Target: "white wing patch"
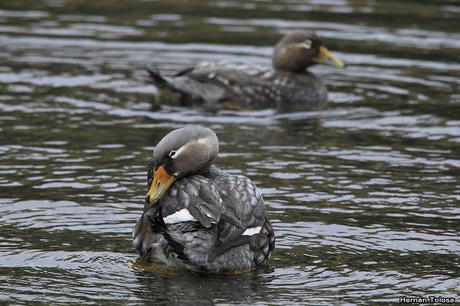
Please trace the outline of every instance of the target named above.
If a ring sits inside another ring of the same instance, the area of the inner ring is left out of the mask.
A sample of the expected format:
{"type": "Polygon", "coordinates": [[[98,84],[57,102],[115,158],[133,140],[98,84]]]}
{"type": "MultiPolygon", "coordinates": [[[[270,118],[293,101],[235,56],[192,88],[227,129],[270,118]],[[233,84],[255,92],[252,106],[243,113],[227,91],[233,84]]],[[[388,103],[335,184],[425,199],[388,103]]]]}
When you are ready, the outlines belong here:
{"type": "Polygon", "coordinates": [[[193,221],[197,221],[190,213],[186,208],[184,208],[164,218],[163,219],[166,224],[173,224],[182,222],[193,221]]]}
{"type": "Polygon", "coordinates": [[[262,227],[260,226],[256,227],[254,227],[246,229],[244,233],[241,235],[247,236],[251,236],[255,234],[260,233],[260,231],[262,227]]]}

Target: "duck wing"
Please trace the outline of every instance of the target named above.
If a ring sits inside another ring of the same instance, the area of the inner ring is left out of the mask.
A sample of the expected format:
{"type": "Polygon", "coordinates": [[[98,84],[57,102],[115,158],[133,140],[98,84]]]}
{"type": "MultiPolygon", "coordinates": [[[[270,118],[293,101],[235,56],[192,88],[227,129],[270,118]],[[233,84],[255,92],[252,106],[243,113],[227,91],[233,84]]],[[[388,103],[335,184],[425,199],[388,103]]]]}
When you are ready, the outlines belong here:
{"type": "Polygon", "coordinates": [[[210,255],[210,260],[214,260],[218,256],[222,255],[230,249],[239,246],[250,243],[252,236],[261,232],[263,223],[266,219],[265,205],[261,194],[253,182],[245,176],[228,175],[222,175],[219,181],[219,193],[221,197],[223,205],[223,214],[234,220],[238,221],[239,227],[230,222],[223,222],[219,223],[217,237],[210,255]]]}
{"type": "Polygon", "coordinates": [[[158,70],[147,69],[153,82],[159,89],[165,89],[179,94],[179,98],[184,105],[200,104],[207,108],[217,108],[225,106],[224,103],[232,105],[236,108],[245,109],[256,109],[276,107],[276,102],[280,95],[280,86],[277,86],[277,82],[283,85],[280,80],[276,81],[280,76],[272,69],[259,66],[225,61],[218,62],[201,62],[192,67],[181,71],[171,77],[164,77],[158,70]]]}
{"type": "Polygon", "coordinates": [[[276,99],[279,95],[279,88],[274,81],[277,77],[277,73],[273,69],[257,65],[234,62],[221,61],[219,62],[203,62],[199,63],[190,71],[185,74],[189,77],[206,84],[212,83],[218,86],[224,90],[224,95],[217,101],[213,101],[214,103],[219,102],[225,102],[233,105],[237,108],[244,109],[256,109],[276,107],[276,99]]]}
{"type": "Polygon", "coordinates": [[[226,237],[232,237],[238,234],[240,230],[246,231],[261,226],[266,217],[266,213],[264,201],[260,192],[254,183],[248,178],[244,176],[226,174],[221,176],[218,183],[219,187],[219,194],[222,200],[224,214],[230,216],[234,219],[238,220],[242,226],[240,228],[236,228],[233,226],[224,226],[221,234],[224,241],[226,237]]]}
{"type": "Polygon", "coordinates": [[[178,180],[156,205],[146,205],[146,209],[137,226],[137,232],[142,233],[135,240],[142,257],[151,257],[176,265],[184,265],[191,268],[214,272],[253,267],[256,264],[264,264],[274,246],[274,237],[272,228],[266,226],[265,208],[261,194],[250,180],[244,177],[225,174],[221,171],[216,177],[194,176],[178,180]]]}
{"type": "Polygon", "coordinates": [[[217,190],[215,185],[208,179],[198,175],[178,180],[165,196],[160,200],[158,204],[161,208],[153,221],[153,223],[163,236],[166,241],[170,250],[178,255],[186,264],[201,267],[205,269],[209,251],[213,246],[217,232],[219,222],[224,219],[222,201],[217,190]]]}
{"type": "Polygon", "coordinates": [[[172,98],[173,102],[178,102],[182,105],[187,106],[198,104],[212,104],[218,101],[225,100],[225,90],[218,83],[203,81],[202,79],[194,77],[194,68],[189,68],[172,77],[167,77],[162,75],[159,70],[155,70],[150,68],[147,68],[150,77],[156,87],[162,91],[166,90],[175,94],[172,98]]]}
{"type": "Polygon", "coordinates": [[[236,109],[240,108],[242,110],[247,109],[251,110],[258,109],[275,108],[281,112],[321,108],[325,106],[327,102],[327,90],[323,81],[314,74],[308,71],[301,73],[296,73],[284,71],[276,71],[267,67],[262,67],[258,65],[223,61],[219,62],[203,62],[196,65],[193,69],[186,70],[180,74],[204,84],[213,84],[223,89],[224,93],[217,102],[226,102],[234,105],[236,109]]]}

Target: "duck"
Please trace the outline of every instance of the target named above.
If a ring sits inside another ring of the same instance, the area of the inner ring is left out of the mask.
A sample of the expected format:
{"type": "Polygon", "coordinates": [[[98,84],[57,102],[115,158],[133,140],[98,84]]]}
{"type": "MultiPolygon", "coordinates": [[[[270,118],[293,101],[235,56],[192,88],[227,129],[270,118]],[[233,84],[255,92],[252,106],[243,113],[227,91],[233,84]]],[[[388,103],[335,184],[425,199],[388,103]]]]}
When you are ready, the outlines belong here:
{"type": "Polygon", "coordinates": [[[322,109],[327,105],[327,87],[321,79],[307,69],[316,64],[324,64],[341,68],[345,67],[344,62],[335,56],[325,47],[317,34],[313,31],[295,30],[282,37],[274,48],[272,56],[272,67],[264,67],[253,64],[224,61],[211,62],[207,61],[200,62],[169,77],[163,76],[158,69],[146,68],[151,79],[158,90],[154,105],[161,107],[164,104],[182,106],[199,106],[209,110],[216,110],[227,109],[241,111],[272,109],[282,112],[322,109]]]}
{"type": "Polygon", "coordinates": [[[261,192],[251,180],[244,176],[232,174],[219,169],[214,165],[219,149],[219,142],[217,136],[210,128],[193,125],[173,130],[161,139],[154,149],[153,156],[149,164],[147,179],[147,194],[142,215],[138,220],[133,231],[133,246],[138,251],[141,262],[152,263],[162,263],[174,268],[213,273],[230,272],[242,272],[260,268],[268,268],[268,261],[275,247],[275,236],[273,228],[267,217],[266,209],[261,192]]]}

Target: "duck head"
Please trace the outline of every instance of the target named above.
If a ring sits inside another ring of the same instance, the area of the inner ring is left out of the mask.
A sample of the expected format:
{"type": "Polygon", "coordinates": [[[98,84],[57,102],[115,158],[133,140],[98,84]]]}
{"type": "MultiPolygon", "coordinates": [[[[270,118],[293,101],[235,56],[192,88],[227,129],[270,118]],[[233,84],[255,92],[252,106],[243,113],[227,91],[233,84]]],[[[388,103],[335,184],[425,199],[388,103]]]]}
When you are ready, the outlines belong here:
{"type": "Polygon", "coordinates": [[[307,68],[315,64],[325,64],[334,66],[342,69],[345,65],[342,61],[333,55],[327,48],[323,46],[321,41],[314,31],[296,30],[283,37],[277,44],[274,50],[272,60],[273,68],[276,70],[300,73],[305,72],[307,68]]]}
{"type": "Polygon", "coordinates": [[[148,174],[148,191],[147,195],[149,203],[153,203],[159,200],[177,179],[192,175],[206,172],[212,164],[218,153],[219,144],[216,134],[211,130],[207,128],[199,126],[188,126],[173,131],[166,135],[157,145],[154,150],[152,159],[148,174]]]}

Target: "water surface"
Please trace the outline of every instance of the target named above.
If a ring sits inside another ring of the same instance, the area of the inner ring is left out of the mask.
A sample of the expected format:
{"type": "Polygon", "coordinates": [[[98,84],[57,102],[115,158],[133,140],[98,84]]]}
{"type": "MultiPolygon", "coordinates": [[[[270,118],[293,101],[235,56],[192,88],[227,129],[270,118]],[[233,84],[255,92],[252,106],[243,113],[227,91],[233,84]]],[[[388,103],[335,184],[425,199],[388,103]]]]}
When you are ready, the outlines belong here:
{"type": "Polygon", "coordinates": [[[197,1],[192,3],[181,1],[3,1],[0,5],[0,124],[0,300],[12,303],[51,302],[58,304],[168,303],[210,304],[231,303],[249,304],[350,303],[397,301],[399,296],[446,296],[459,298],[460,292],[460,51],[460,5],[450,1],[197,1]],[[131,267],[137,256],[131,245],[131,231],[142,210],[145,191],[146,165],[156,142],[171,129],[198,122],[215,130],[221,140],[220,168],[251,177],[262,190],[277,237],[277,248],[272,258],[270,270],[240,275],[203,275],[158,268],[152,273],[131,267]],[[200,60],[228,59],[270,65],[271,47],[282,34],[297,28],[316,29],[329,48],[349,64],[345,70],[317,66],[312,70],[327,81],[331,101],[327,110],[279,115],[270,110],[245,113],[223,112],[213,116],[199,111],[171,107],[155,111],[150,108],[154,88],[148,81],[145,65],[154,65],[169,75],[200,60]]]}

